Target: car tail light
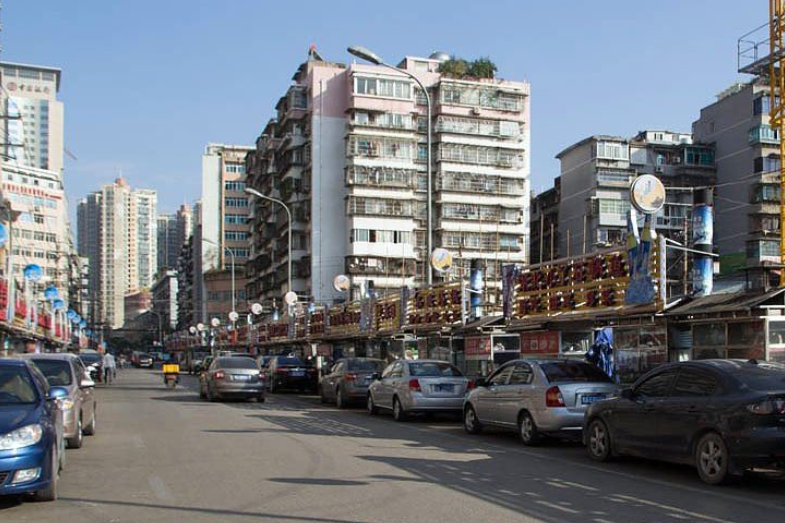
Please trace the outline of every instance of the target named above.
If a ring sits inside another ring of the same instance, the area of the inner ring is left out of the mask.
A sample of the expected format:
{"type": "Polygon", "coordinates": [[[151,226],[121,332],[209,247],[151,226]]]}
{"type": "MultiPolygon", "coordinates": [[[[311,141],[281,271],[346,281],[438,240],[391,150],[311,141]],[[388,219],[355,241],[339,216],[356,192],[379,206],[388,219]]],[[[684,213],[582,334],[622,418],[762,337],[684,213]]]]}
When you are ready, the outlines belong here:
{"type": "Polygon", "coordinates": [[[558,386],[553,386],[546,391],[546,407],[564,407],[565,405],[563,397],[561,392],[558,386]]]}
{"type": "Polygon", "coordinates": [[[287,368],[277,368],[275,372],[279,374],[285,374],[289,372],[289,369],[287,368]]]}
{"type": "Polygon", "coordinates": [[[344,375],[344,379],[347,381],[353,381],[357,379],[358,378],[357,374],[349,373],[348,373],[344,375]]]}
{"type": "Polygon", "coordinates": [[[421,392],[422,390],[418,379],[412,379],[411,381],[410,379],[408,386],[409,386],[409,390],[415,392],[421,392]]]}
{"type": "Polygon", "coordinates": [[[476,386],[474,380],[469,380],[467,383],[466,389],[469,390],[473,390],[475,387],[476,386]]]}
{"type": "Polygon", "coordinates": [[[746,405],[746,409],[753,414],[768,415],[776,412],[783,413],[785,410],[785,402],[779,399],[775,400],[767,399],[756,403],[746,405]]]}
{"type": "Polygon", "coordinates": [[[214,374],[214,379],[223,379],[225,378],[225,374],[224,371],[216,371],[214,374]]]}

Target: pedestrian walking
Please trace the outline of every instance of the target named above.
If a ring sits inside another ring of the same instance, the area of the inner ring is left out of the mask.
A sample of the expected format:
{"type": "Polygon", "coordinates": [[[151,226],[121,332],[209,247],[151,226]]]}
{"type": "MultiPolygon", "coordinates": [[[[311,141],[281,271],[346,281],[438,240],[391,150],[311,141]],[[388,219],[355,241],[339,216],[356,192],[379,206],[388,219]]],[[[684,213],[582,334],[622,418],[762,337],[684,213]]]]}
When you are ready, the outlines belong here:
{"type": "Polygon", "coordinates": [[[107,352],[103,358],[104,383],[108,385],[116,376],[116,364],[115,357],[111,353],[107,352]]]}

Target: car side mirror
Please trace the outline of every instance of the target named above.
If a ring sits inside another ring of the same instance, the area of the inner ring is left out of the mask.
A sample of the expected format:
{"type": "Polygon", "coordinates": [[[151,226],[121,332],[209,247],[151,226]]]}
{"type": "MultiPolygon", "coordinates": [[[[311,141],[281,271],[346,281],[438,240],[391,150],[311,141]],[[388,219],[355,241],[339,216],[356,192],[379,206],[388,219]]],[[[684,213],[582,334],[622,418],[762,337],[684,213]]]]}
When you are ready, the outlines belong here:
{"type": "Polygon", "coordinates": [[[381,376],[380,373],[375,373],[371,375],[372,382],[373,381],[377,381],[381,380],[381,376]]]}
{"type": "Polygon", "coordinates": [[[80,388],[85,389],[89,388],[93,388],[96,386],[95,382],[91,379],[86,378],[81,380],[80,384],[80,388]]]}
{"type": "Polygon", "coordinates": [[[477,378],[474,382],[475,387],[486,387],[488,383],[487,379],[485,378],[477,378]]]}
{"type": "Polygon", "coordinates": [[[620,397],[624,399],[632,401],[634,398],[634,393],[632,388],[623,388],[620,392],[620,397]]]}
{"type": "Polygon", "coordinates": [[[50,400],[54,400],[64,398],[68,396],[68,390],[63,387],[51,387],[49,391],[48,398],[50,400]]]}

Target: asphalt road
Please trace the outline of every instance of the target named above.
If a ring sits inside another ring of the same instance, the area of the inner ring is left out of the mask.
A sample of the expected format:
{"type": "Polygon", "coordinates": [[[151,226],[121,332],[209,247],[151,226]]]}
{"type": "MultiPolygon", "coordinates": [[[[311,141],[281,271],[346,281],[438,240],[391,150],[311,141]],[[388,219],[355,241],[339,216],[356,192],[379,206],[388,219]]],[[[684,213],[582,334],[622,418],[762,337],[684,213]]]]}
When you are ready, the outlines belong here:
{"type": "Polygon", "coordinates": [[[691,468],[627,459],[600,465],[590,462],[576,443],[553,443],[536,449],[523,448],[512,435],[497,433],[469,436],[452,420],[421,420],[400,424],[385,416],[369,418],[362,409],[343,411],[321,406],[316,398],[275,394],[265,403],[207,403],[199,400],[192,377],[174,392],[164,389],[160,375],[129,369],[112,388],[99,388],[99,428],[82,449],[69,451],[67,470],[63,473],[59,501],[46,504],[10,499],[0,500],[0,520],[4,523],[29,522],[75,523],[146,522],[383,522],[557,522],[561,523],[696,522],[785,522],[785,479],[758,475],[721,487],[704,487],[691,468]]]}

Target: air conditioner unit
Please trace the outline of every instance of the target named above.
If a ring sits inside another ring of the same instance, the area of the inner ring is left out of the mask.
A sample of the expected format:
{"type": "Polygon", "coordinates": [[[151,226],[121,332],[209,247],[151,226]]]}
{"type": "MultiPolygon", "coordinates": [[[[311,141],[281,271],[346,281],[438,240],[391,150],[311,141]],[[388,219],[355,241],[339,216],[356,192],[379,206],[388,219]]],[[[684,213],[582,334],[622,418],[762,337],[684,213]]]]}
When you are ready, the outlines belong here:
{"type": "Polygon", "coordinates": [[[474,115],[478,116],[482,113],[481,112],[478,108],[472,108],[471,110],[471,114],[474,115]]]}

